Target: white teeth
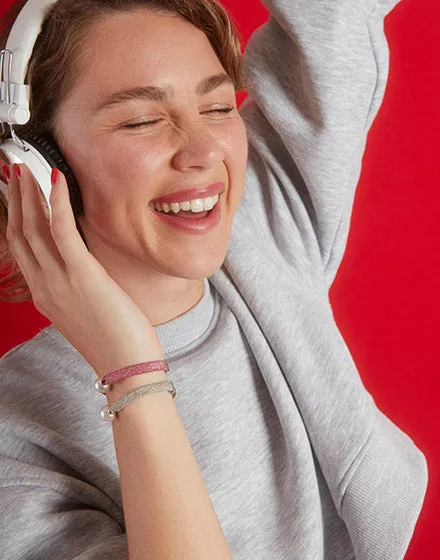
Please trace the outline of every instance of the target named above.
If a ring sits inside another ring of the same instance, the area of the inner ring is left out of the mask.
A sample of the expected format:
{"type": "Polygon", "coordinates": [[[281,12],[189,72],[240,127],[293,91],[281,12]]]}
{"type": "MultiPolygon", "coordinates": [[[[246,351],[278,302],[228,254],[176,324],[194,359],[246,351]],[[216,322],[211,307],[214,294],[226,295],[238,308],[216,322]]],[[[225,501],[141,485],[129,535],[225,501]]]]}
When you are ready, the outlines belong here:
{"type": "Polygon", "coordinates": [[[181,210],[187,211],[191,210],[191,203],[188,201],[186,201],[179,204],[178,203],[178,207],[179,205],[181,210]]]}
{"type": "Polygon", "coordinates": [[[214,197],[210,197],[205,200],[204,206],[205,210],[210,210],[215,206],[214,197]]]}
{"type": "Polygon", "coordinates": [[[196,199],[191,201],[191,210],[193,213],[197,213],[205,211],[204,210],[204,200],[202,199],[196,199]]]}
{"type": "Polygon", "coordinates": [[[173,202],[169,204],[165,203],[161,204],[157,203],[153,204],[156,211],[168,213],[171,211],[176,214],[181,210],[187,211],[191,211],[195,213],[211,210],[219,200],[219,194],[215,195],[215,196],[202,199],[195,199],[190,201],[186,201],[179,203],[173,202]]]}

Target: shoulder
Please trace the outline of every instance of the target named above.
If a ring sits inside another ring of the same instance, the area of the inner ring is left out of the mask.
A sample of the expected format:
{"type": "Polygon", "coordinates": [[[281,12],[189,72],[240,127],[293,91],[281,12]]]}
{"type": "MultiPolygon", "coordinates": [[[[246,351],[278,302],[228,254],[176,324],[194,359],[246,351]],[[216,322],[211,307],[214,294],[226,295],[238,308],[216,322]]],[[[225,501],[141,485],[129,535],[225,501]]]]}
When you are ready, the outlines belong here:
{"type": "Polygon", "coordinates": [[[52,400],[56,396],[82,390],[93,385],[96,375],[92,368],[79,352],[68,341],[54,325],[50,325],[32,338],[14,347],[0,358],[0,374],[2,381],[2,390],[0,396],[0,406],[2,410],[17,411],[24,413],[38,404],[38,408],[52,400]]]}
{"type": "Polygon", "coordinates": [[[79,361],[85,360],[53,324],[39,331],[33,338],[32,338],[17,345],[4,354],[0,359],[0,375],[10,372],[24,373],[30,369],[36,371],[42,368],[47,369],[47,366],[67,368],[72,362],[77,366],[79,361]]]}
{"type": "Polygon", "coordinates": [[[60,352],[62,346],[70,345],[67,341],[56,328],[53,324],[41,330],[32,338],[23,342],[12,348],[0,358],[0,369],[2,372],[9,368],[24,367],[30,361],[34,362],[35,358],[37,358],[48,351],[56,353],[57,347],[60,352]]]}

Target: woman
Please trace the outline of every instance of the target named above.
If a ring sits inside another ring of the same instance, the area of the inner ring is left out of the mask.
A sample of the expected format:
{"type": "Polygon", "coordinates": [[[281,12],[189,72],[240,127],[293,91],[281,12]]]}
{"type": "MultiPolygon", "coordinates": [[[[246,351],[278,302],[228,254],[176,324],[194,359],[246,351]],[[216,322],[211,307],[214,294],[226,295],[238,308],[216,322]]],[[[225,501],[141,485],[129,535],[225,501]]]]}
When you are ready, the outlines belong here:
{"type": "Polygon", "coordinates": [[[381,104],[386,83],[388,53],[382,20],[397,1],[334,2],[267,0],[271,19],[252,36],[243,60],[250,95],[238,113],[234,94],[241,86],[238,43],[226,16],[214,1],[58,0],[48,12],[29,67],[33,112],[28,129],[53,135],[80,186],[84,212],[71,209],[65,177],[54,170],[50,224],[35,182],[25,165],[4,168],[9,200],[6,239],[38,309],[54,324],[2,357],[1,499],[5,516],[0,530],[6,558],[140,558],[349,560],[403,558],[421,508],[427,484],[426,460],[414,443],[379,410],[365,388],[333,317],[327,293],[343,255],[367,132],[381,104]],[[109,405],[135,388],[167,379],[176,384],[176,400],[164,392],[131,401],[109,426],[98,416],[103,397],[94,390],[94,380],[127,365],[165,359],[170,372],[143,373],[116,383],[106,395],[109,405]],[[220,195],[211,214],[179,218],[180,202],[203,198],[207,195],[220,195]]]}

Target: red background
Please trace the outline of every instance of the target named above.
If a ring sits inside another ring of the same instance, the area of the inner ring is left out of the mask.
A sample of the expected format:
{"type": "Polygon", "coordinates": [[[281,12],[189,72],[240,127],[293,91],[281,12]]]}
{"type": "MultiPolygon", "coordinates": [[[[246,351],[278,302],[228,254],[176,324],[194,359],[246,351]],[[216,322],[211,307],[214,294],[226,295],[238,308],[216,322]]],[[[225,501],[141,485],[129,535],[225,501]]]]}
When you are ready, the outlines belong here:
{"type": "MultiPolygon", "coordinates": [[[[438,99],[440,88],[440,42],[438,33],[440,13],[439,0],[404,0],[386,17],[385,28],[390,48],[390,75],[383,105],[369,135],[361,179],[358,185],[346,253],[330,293],[336,319],[366,386],[381,409],[414,440],[427,456],[430,474],[428,492],[406,560],[433,560],[439,558],[436,542],[440,527],[439,518],[440,503],[439,484],[440,451],[438,431],[440,427],[436,407],[440,395],[439,384],[440,359],[436,349],[439,342],[440,295],[438,274],[440,270],[440,205],[439,182],[440,176],[439,143],[440,106],[438,99]]],[[[49,323],[30,303],[0,305],[0,354],[33,336],[49,323]]],[[[267,19],[267,12],[258,0],[223,0],[236,22],[246,43],[253,30],[267,19]]],[[[0,14],[12,1],[1,2],[0,14]]]]}

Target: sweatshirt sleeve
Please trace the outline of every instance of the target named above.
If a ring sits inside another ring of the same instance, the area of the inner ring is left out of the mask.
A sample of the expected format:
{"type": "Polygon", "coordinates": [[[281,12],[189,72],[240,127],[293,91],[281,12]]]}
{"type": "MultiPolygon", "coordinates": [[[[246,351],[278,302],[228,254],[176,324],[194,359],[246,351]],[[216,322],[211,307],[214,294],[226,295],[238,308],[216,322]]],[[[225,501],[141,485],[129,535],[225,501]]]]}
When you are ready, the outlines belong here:
{"type": "Polygon", "coordinates": [[[342,498],[339,509],[341,516],[348,528],[353,545],[356,559],[371,559],[378,560],[403,559],[410,543],[426,494],[428,483],[428,464],[422,451],[415,446],[413,440],[403,432],[381,411],[377,410],[376,422],[367,441],[350,466],[340,485],[340,494],[342,498]]]}
{"type": "MultiPolygon", "coordinates": [[[[1,557],[10,560],[67,560],[127,560],[128,554],[126,534],[118,521],[110,513],[112,506],[109,499],[101,491],[73,475],[34,465],[30,462],[13,460],[1,455],[0,460],[0,501],[2,512],[2,520],[0,527],[1,557]]],[[[37,452],[29,448],[29,458],[37,452]]]]}
{"type": "Polygon", "coordinates": [[[261,211],[258,221],[258,228],[275,240],[280,251],[298,267],[303,265],[297,261],[312,262],[313,274],[318,268],[327,288],[331,286],[344,253],[348,234],[356,186],[359,180],[368,131],[382,103],[388,75],[389,51],[384,29],[384,17],[400,0],[262,0],[269,11],[269,20],[254,32],[244,53],[244,70],[249,96],[239,109],[248,129],[250,175],[253,179],[250,194],[249,214],[261,211]]]}
{"type": "Polygon", "coordinates": [[[2,389],[0,393],[0,506],[1,512],[0,535],[0,558],[10,560],[128,560],[128,547],[117,466],[109,462],[102,450],[112,445],[113,437],[107,430],[100,431],[102,422],[92,413],[99,406],[96,391],[90,387],[91,381],[78,354],[64,345],[56,344],[43,331],[33,339],[14,348],[0,359],[0,376],[2,380],[2,389]],[[59,399],[70,390],[70,400],[59,399]]]}

